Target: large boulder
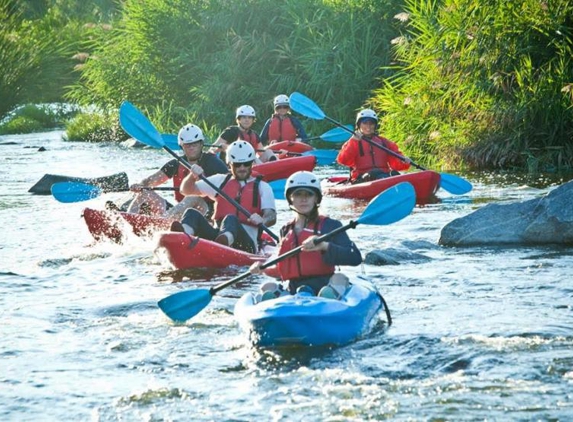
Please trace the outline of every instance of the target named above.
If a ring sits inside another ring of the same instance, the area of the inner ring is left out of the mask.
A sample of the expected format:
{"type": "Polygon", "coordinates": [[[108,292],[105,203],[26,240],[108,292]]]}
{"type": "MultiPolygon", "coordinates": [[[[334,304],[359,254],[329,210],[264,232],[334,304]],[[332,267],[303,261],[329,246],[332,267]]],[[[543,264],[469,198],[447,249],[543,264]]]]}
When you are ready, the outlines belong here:
{"type": "Polygon", "coordinates": [[[442,228],[439,244],[447,246],[504,245],[529,244],[573,244],[573,180],[556,188],[544,197],[517,203],[507,204],[490,204],[464,217],[453,220],[442,228]]]}

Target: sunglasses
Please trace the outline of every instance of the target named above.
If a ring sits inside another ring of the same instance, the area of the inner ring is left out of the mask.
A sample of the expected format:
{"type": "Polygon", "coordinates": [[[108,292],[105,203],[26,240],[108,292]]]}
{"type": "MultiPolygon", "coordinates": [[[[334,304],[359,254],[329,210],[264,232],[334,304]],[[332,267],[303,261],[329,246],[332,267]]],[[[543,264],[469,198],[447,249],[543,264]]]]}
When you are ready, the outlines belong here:
{"type": "Polygon", "coordinates": [[[248,161],[250,162],[238,163],[232,163],[232,165],[234,168],[245,167],[251,167],[253,163],[253,161],[248,161]]]}
{"type": "Polygon", "coordinates": [[[291,107],[284,105],[279,105],[281,106],[276,106],[275,109],[288,109],[291,107]]]}

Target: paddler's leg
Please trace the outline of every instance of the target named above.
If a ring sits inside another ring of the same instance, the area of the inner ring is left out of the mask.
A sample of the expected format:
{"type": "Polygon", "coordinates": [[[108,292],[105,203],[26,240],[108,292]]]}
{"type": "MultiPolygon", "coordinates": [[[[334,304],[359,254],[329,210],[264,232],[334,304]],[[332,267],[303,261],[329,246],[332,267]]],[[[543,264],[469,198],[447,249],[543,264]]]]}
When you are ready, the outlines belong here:
{"type": "Polygon", "coordinates": [[[203,215],[205,215],[209,209],[207,203],[203,198],[196,196],[187,196],[180,202],[171,208],[166,211],[165,216],[173,219],[180,220],[183,218],[183,215],[187,209],[192,208],[197,210],[203,215]]]}
{"type": "Polygon", "coordinates": [[[228,215],[221,221],[220,233],[217,237],[216,242],[221,243],[249,253],[257,253],[256,245],[243,226],[236,215],[228,215]]]}
{"type": "Polygon", "coordinates": [[[172,226],[172,231],[179,231],[180,227],[185,233],[209,240],[214,240],[219,231],[211,225],[207,219],[198,211],[192,208],[186,210],[178,227],[175,223],[172,226]]]}
{"type": "Polygon", "coordinates": [[[164,215],[166,208],[166,203],[165,199],[153,191],[146,190],[137,194],[134,198],[127,210],[127,212],[134,213],[144,213],[143,211],[145,210],[145,214],[154,215],[164,215]]]}

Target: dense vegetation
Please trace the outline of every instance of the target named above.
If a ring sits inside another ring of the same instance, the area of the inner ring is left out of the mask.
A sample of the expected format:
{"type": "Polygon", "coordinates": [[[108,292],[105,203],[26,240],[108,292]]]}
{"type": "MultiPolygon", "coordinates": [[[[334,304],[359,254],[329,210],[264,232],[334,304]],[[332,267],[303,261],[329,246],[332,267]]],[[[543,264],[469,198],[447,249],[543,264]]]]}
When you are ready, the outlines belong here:
{"type": "MultiPolygon", "coordinates": [[[[117,127],[117,107],[126,98],[145,111],[162,132],[175,132],[180,125],[191,120],[205,127],[211,136],[234,121],[234,109],[241,104],[253,104],[259,115],[258,129],[271,111],[271,99],[278,93],[302,92],[317,102],[332,118],[351,123],[358,107],[372,106],[384,117],[383,132],[416,160],[433,167],[569,168],[573,165],[572,62],[572,31],[573,7],[566,0],[317,0],[248,0],[241,2],[225,0],[104,0],[85,2],[70,0],[0,0],[0,63],[0,119],[19,104],[64,100],[92,108],[98,117],[80,116],[68,129],[69,139],[120,137],[117,127]]],[[[324,122],[304,121],[312,135],[330,129],[324,122]]]]}

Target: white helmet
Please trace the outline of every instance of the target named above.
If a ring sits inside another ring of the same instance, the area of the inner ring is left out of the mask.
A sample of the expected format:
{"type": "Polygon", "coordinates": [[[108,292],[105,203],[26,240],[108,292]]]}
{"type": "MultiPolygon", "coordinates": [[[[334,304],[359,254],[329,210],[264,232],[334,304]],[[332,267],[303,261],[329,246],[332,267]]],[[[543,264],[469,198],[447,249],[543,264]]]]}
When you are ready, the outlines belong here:
{"type": "Polygon", "coordinates": [[[290,104],[289,97],[285,95],[279,95],[275,97],[273,102],[275,110],[278,106],[289,106],[290,108],[290,104]]]}
{"type": "Polygon", "coordinates": [[[313,173],[308,171],[299,171],[292,174],[286,181],[284,195],[290,205],[291,201],[289,196],[293,191],[299,188],[305,188],[317,194],[318,198],[317,205],[321,203],[322,197],[321,186],[319,178],[313,173]]]}
{"type": "Polygon", "coordinates": [[[373,119],[377,124],[378,122],[378,117],[376,113],[371,109],[364,109],[357,113],[356,120],[356,126],[358,126],[363,119],[373,119]]]}
{"type": "Polygon", "coordinates": [[[236,111],[236,117],[237,119],[242,116],[249,116],[255,118],[256,116],[255,109],[249,105],[243,105],[239,107],[238,107],[236,111]]]}
{"type": "Polygon", "coordinates": [[[235,163],[246,163],[254,161],[255,157],[255,151],[251,144],[243,140],[237,140],[229,145],[226,151],[226,159],[228,164],[235,163]]]}
{"type": "Polygon", "coordinates": [[[178,134],[178,141],[179,145],[190,144],[201,141],[204,141],[204,136],[202,130],[197,126],[193,124],[187,124],[181,128],[178,134]]]}

